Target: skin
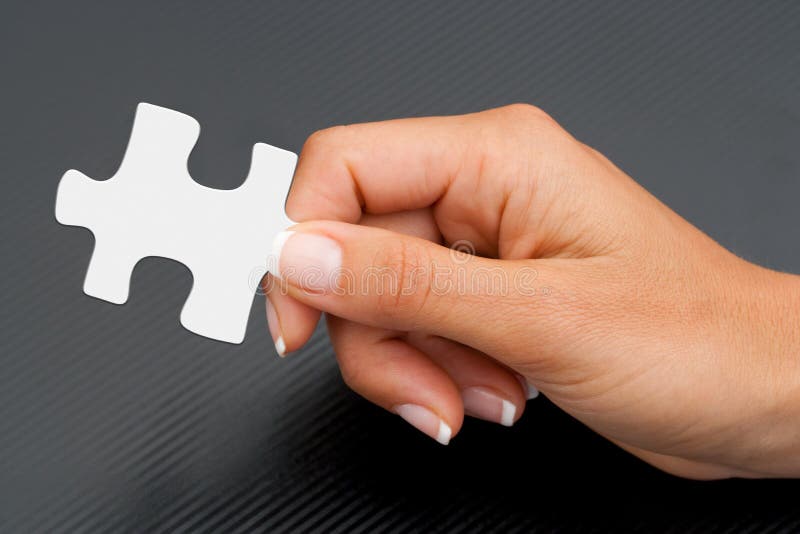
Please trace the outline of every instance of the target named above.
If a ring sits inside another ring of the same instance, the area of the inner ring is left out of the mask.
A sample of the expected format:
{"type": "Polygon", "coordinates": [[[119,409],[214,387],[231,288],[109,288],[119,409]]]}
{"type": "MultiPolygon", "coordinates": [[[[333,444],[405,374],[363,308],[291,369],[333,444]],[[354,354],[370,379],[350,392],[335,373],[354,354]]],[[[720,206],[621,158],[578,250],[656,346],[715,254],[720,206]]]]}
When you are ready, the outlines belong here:
{"type": "Polygon", "coordinates": [[[514,105],[470,115],[408,119],[334,127],[313,134],[304,145],[286,207],[288,215],[297,222],[281,257],[281,270],[297,233],[324,237],[340,246],[342,268],[356,274],[377,265],[415,289],[403,292],[388,282],[364,288],[358,275],[347,293],[318,289],[296,275],[266,278],[273,338],[281,337],[290,353],[310,337],[321,311],[326,313],[331,338],[345,382],[365,398],[392,411],[409,402],[429,409],[457,433],[464,419],[464,390],[477,385],[514,404],[516,420],[524,411],[526,390],[522,376],[558,406],[632,454],[669,473],[692,478],[800,476],[800,277],[764,269],[736,257],[665,206],[599,153],[576,140],[541,110],[527,105],[514,105]],[[513,282],[500,292],[486,284],[459,290],[441,290],[461,275],[473,280],[489,269],[513,282]],[[453,253],[447,246],[468,243],[474,256],[453,253]]]}

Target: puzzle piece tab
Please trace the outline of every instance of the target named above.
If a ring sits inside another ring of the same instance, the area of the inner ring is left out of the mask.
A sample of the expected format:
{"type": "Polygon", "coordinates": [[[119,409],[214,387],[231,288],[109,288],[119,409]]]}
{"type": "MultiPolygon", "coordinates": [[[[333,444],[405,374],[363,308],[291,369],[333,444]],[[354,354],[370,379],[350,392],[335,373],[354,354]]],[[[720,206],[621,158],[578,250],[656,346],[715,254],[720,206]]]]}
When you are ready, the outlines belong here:
{"type": "Polygon", "coordinates": [[[251,167],[245,182],[236,190],[216,190],[196,183],[187,171],[188,157],[199,136],[200,126],[191,116],[142,102],[137,108],[131,137],[120,168],[110,180],[96,181],[75,170],[66,171],[59,184],[56,201],[56,218],[61,224],[87,227],[95,235],[95,246],[84,285],[85,294],[117,304],[127,302],[131,274],[136,263],[144,257],[157,256],[173,259],[187,266],[193,274],[193,286],[181,314],[181,322],[188,330],[207,337],[233,343],[243,342],[254,293],[260,280],[276,259],[270,257],[273,237],[292,223],[284,213],[284,203],[290,187],[297,158],[294,153],[261,143],[254,145],[251,167]]]}

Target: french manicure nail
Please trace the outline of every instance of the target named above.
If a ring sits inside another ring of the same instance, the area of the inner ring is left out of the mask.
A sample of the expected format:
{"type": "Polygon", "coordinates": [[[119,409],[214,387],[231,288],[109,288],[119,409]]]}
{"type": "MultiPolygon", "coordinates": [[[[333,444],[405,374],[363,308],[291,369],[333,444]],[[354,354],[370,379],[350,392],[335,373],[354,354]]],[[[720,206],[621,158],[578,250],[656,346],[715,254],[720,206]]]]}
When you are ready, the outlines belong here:
{"type": "Polygon", "coordinates": [[[403,404],[394,407],[394,412],[410,424],[422,432],[431,437],[441,444],[446,445],[449,443],[452,433],[451,427],[448,425],[432,411],[424,407],[413,404],[403,404]]]}
{"type": "Polygon", "coordinates": [[[268,296],[266,300],[267,320],[270,332],[272,338],[277,352],[279,356],[284,357],[286,354],[286,346],[280,327],[280,323],[276,311],[268,296]]]}
{"type": "Polygon", "coordinates": [[[278,234],[273,241],[273,254],[276,264],[276,276],[309,291],[322,292],[330,290],[334,286],[336,276],[342,265],[342,252],[339,243],[325,236],[303,232],[285,231],[278,234]]]}
{"type": "Polygon", "coordinates": [[[466,415],[472,416],[509,427],[513,425],[517,409],[514,403],[502,397],[488,388],[480,387],[471,387],[462,390],[462,398],[466,415]]]}
{"type": "Polygon", "coordinates": [[[275,264],[270,267],[274,267],[274,269],[271,268],[270,274],[278,280],[282,279],[279,266],[280,262],[280,258],[283,247],[288,239],[294,232],[292,231],[283,231],[274,236],[272,247],[272,260],[275,264]]]}

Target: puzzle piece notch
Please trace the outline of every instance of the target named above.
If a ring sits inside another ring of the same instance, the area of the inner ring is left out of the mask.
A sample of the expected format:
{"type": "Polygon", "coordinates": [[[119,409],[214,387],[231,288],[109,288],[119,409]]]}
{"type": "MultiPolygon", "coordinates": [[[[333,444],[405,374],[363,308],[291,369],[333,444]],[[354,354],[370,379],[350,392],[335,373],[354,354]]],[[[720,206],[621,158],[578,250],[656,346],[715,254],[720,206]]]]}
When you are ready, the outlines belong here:
{"type": "Polygon", "coordinates": [[[188,157],[199,136],[199,123],[187,115],[161,107],[143,103],[138,106],[128,147],[118,172],[108,180],[96,181],[75,170],[67,171],[59,184],[56,202],[56,218],[61,224],[87,227],[95,235],[95,246],[84,285],[84,293],[119,305],[127,301],[133,267],[143,257],[158,256],[173,259],[186,265],[193,274],[194,283],[181,314],[181,323],[189,330],[204,336],[233,343],[243,341],[256,284],[274,262],[270,255],[273,236],[292,223],[284,213],[284,202],[290,186],[297,158],[295,154],[263,143],[254,145],[250,171],[244,183],[235,190],[218,190],[203,186],[192,179],[187,170],[188,157]]]}

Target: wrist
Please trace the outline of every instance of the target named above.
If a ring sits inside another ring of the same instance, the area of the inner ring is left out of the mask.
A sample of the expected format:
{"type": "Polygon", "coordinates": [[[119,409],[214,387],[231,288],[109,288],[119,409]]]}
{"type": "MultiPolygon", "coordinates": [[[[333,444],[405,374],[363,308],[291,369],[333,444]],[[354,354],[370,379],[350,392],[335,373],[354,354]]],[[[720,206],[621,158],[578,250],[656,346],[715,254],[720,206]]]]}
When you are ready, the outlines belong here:
{"type": "Polygon", "coordinates": [[[752,472],[757,476],[800,476],[800,276],[754,267],[746,284],[746,290],[741,293],[740,316],[737,322],[746,342],[741,351],[735,351],[733,360],[744,359],[742,379],[745,383],[742,413],[751,415],[740,430],[741,439],[735,466],[752,472]]]}

